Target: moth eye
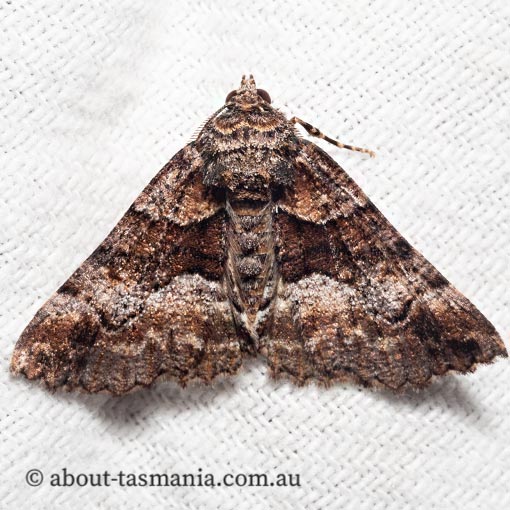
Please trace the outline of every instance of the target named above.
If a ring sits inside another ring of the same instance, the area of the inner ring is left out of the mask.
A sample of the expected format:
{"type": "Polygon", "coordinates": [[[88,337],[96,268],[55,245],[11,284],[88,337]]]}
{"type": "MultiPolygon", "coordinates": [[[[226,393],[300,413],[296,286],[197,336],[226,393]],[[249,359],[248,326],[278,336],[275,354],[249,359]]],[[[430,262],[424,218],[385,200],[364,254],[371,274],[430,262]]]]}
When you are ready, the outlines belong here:
{"type": "Polygon", "coordinates": [[[233,97],[236,95],[237,91],[233,90],[235,91],[231,91],[227,96],[225,102],[228,103],[232,98],[233,97]]]}
{"type": "Polygon", "coordinates": [[[265,101],[270,104],[271,103],[271,99],[267,91],[266,91],[262,89],[257,89],[257,94],[265,101]]]}

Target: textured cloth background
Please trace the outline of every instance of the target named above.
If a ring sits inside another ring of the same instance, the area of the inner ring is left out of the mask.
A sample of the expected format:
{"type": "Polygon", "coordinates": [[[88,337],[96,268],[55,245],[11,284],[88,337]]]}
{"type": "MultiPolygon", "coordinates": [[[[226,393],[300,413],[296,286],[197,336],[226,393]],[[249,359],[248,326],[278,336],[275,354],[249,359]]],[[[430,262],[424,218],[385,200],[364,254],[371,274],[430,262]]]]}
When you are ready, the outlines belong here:
{"type": "Polygon", "coordinates": [[[262,359],[248,363],[237,378],[205,388],[196,385],[183,391],[171,382],[123,398],[49,393],[34,384],[8,376],[8,364],[15,341],[35,312],[108,233],[149,180],[238,85],[242,74],[251,72],[287,116],[298,115],[339,140],[376,150],[376,160],[320,143],[351,174],[402,233],[488,316],[509,345],[510,329],[509,211],[510,189],[510,4],[505,0],[408,1],[389,0],[321,2],[301,0],[169,2],[165,0],[84,1],[0,1],[0,110],[1,120],[0,257],[2,363],[0,373],[0,508],[203,509],[510,509],[510,372],[507,360],[479,369],[473,376],[444,378],[422,393],[398,397],[340,385],[327,390],[272,382],[262,359]],[[219,477],[228,472],[300,473],[301,488],[50,487],[48,477],[65,467],[71,472],[196,473],[200,468],[219,477]],[[25,472],[38,467],[47,477],[38,489],[26,485],[25,472]]]}

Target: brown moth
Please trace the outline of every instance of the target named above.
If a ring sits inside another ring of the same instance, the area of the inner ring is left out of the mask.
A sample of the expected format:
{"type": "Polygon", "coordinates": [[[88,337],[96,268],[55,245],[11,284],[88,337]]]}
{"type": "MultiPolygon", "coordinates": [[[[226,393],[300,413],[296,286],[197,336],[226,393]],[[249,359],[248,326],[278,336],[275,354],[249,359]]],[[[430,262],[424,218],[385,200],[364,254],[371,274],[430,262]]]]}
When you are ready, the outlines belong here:
{"type": "Polygon", "coordinates": [[[298,135],[293,124],[300,123],[309,133],[348,149],[371,152],[338,143],[296,118],[289,120],[272,105],[268,93],[257,88],[251,76],[227,96],[225,105],[209,119],[196,138],[177,153],[151,181],[106,239],[42,307],[19,338],[11,362],[11,372],[42,381],[50,390],[60,387],[120,395],[164,376],[184,385],[193,378],[208,383],[218,376],[236,374],[246,356],[264,355],[275,378],[286,376],[299,385],[314,380],[326,385],[336,381],[349,381],[371,387],[387,387],[394,390],[428,385],[433,377],[453,372],[465,373],[508,353],[492,324],[398,233],[347,174],[326,152],[298,135]]]}

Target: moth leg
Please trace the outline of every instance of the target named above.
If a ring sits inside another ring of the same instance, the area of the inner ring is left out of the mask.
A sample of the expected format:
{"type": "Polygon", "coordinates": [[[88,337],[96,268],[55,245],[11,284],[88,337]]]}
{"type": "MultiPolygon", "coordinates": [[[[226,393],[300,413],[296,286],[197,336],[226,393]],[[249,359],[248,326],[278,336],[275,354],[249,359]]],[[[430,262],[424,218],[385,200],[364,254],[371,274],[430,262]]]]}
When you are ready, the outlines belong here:
{"type": "Polygon", "coordinates": [[[302,120],[297,117],[292,117],[289,121],[293,124],[299,124],[311,135],[323,139],[328,142],[338,147],[350,150],[369,154],[371,157],[375,157],[375,152],[365,148],[356,147],[351,145],[344,144],[340,142],[335,140],[324,134],[318,129],[310,124],[302,120]]]}

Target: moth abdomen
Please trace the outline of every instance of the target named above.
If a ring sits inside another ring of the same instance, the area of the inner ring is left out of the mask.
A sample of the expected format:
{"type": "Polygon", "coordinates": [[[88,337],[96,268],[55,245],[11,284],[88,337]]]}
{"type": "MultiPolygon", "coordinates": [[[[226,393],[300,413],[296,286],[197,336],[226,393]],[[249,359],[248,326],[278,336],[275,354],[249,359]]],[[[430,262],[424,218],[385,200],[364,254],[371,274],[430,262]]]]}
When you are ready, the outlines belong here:
{"type": "Polygon", "coordinates": [[[227,251],[225,268],[227,275],[226,282],[228,293],[236,304],[232,309],[237,322],[250,332],[252,338],[258,338],[257,330],[263,326],[261,320],[265,310],[273,298],[277,273],[275,261],[274,244],[272,224],[272,203],[252,200],[237,200],[232,196],[227,203],[227,251]]]}

